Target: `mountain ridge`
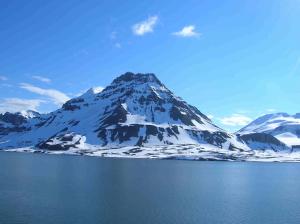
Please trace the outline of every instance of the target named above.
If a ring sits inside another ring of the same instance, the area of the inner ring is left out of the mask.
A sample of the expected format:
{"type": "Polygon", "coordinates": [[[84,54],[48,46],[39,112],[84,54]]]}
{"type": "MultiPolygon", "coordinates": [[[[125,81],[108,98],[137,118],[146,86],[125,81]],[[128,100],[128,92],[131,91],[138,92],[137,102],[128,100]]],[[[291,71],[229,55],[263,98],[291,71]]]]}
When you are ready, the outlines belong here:
{"type": "MultiPolygon", "coordinates": [[[[86,152],[124,147],[147,147],[164,146],[168,147],[178,145],[182,148],[186,145],[200,146],[201,150],[208,150],[217,152],[226,151],[226,153],[239,152],[252,153],[253,150],[264,151],[270,150],[275,152],[288,151],[288,147],[267,134],[246,135],[242,134],[231,134],[215,125],[205,114],[176,95],[171,91],[152,73],[134,73],[128,72],[116,78],[105,89],[90,89],[83,94],[64,103],[60,109],[47,114],[35,114],[31,116],[24,116],[23,121],[15,125],[10,124],[0,117],[0,149],[31,148],[38,150],[55,151],[67,151],[86,152]]],[[[125,152],[136,156],[137,152],[125,152]]],[[[181,152],[183,156],[187,152],[181,152]]],[[[16,117],[21,115],[16,113],[16,117]]]]}
{"type": "Polygon", "coordinates": [[[260,117],[256,119],[246,126],[241,129],[236,133],[240,134],[261,133],[269,134],[287,145],[292,148],[298,148],[300,145],[300,112],[293,115],[289,115],[288,113],[275,113],[273,114],[268,114],[260,117]]]}

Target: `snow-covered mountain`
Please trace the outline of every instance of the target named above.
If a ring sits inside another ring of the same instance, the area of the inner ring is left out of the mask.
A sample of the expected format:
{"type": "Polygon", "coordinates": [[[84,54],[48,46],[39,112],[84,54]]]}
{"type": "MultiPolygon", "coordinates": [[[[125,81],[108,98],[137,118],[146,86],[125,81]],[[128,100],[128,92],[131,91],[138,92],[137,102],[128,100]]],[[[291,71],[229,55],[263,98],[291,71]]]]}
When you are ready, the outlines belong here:
{"type": "Polygon", "coordinates": [[[272,114],[268,114],[258,118],[243,128],[237,133],[241,135],[257,133],[263,133],[268,134],[273,136],[280,141],[291,147],[295,151],[300,149],[300,112],[294,115],[290,115],[286,113],[276,113],[272,114]]]}
{"type": "Polygon", "coordinates": [[[26,125],[28,120],[32,119],[30,118],[40,117],[40,115],[38,112],[32,111],[21,111],[23,112],[11,113],[7,112],[3,114],[0,114],[0,136],[2,136],[6,135],[10,133],[17,132],[23,132],[27,130],[28,126],[26,125]]]}
{"type": "Polygon", "coordinates": [[[234,135],[230,134],[213,124],[211,120],[197,109],[175,95],[152,74],[143,74],[125,73],[116,79],[102,91],[92,88],[82,95],[67,102],[58,110],[48,114],[31,113],[27,114],[16,114],[6,113],[0,117],[0,149],[26,147],[34,147],[51,150],[65,150],[71,148],[87,149],[101,147],[139,146],[160,145],[205,144],[224,149],[243,151],[250,150],[241,140],[234,135]]]}
{"type": "MultiPolygon", "coordinates": [[[[35,151],[51,153],[70,153],[103,156],[112,156],[154,158],[181,158],[241,160],[250,160],[260,158],[274,159],[280,153],[291,152],[290,148],[268,133],[242,132],[231,134],[213,124],[211,120],[197,109],[175,95],[163,84],[157,78],[154,74],[136,74],[128,72],[115,79],[106,89],[92,88],[82,95],[68,101],[59,109],[48,114],[41,114],[32,111],[16,113],[6,113],[0,116],[0,149],[8,150],[35,151]]],[[[287,162],[291,157],[284,154],[287,162]]]]}

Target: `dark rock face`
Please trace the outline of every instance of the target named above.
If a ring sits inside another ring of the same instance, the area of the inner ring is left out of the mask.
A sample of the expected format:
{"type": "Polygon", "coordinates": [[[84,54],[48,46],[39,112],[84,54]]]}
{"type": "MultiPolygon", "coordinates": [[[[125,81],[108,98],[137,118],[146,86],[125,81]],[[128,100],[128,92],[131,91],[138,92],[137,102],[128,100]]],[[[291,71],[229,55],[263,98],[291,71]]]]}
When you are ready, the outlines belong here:
{"type": "Polygon", "coordinates": [[[193,124],[191,119],[190,118],[190,117],[185,114],[182,114],[180,109],[177,107],[173,106],[171,109],[170,114],[171,118],[172,118],[176,121],[180,120],[182,122],[186,125],[190,126],[194,126],[194,124],[193,124]]]}
{"type": "Polygon", "coordinates": [[[80,108],[80,106],[76,104],[84,102],[84,99],[76,98],[74,99],[72,99],[68,101],[64,104],[63,104],[62,108],[65,110],[73,111],[81,109],[80,108]]]}
{"type": "MultiPolygon", "coordinates": [[[[283,143],[273,136],[269,134],[263,133],[250,133],[252,134],[239,135],[240,139],[241,139],[248,144],[250,144],[254,142],[258,143],[262,143],[268,145],[269,145],[269,149],[274,149],[272,150],[278,151],[277,149],[278,147],[283,148],[287,148],[287,146],[283,143]]],[[[261,150],[268,149],[263,147],[262,147],[261,150]]]]}
{"type": "Polygon", "coordinates": [[[22,115],[23,114],[17,113],[11,113],[7,112],[4,114],[0,114],[0,135],[6,135],[12,132],[21,132],[30,130],[31,129],[25,126],[25,125],[27,122],[27,118],[22,115]]]}
{"type": "MultiPolygon", "coordinates": [[[[99,133],[98,135],[104,143],[105,146],[108,142],[117,142],[120,144],[124,143],[122,142],[130,141],[132,137],[133,138],[137,138],[140,126],[141,125],[130,125],[128,126],[117,126],[116,128],[112,129],[102,129],[99,133]],[[110,136],[109,138],[107,137],[110,136]]],[[[133,142],[132,144],[135,145],[137,144],[133,142]]]]}
{"type": "Polygon", "coordinates": [[[124,107],[120,104],[116,106],[111,112],[108,116],[104,117],[101,123],[102,123],[102,127],[106,127],[120,123],[122,123],[126,122],[127,118],[127,116],[126,118],[127,112],[124,107]]]}
{"type": "Polygon", "coordinates": [[[179,120],[184,124],[188,126],[195,126],[193,122],[192,121],[194,120],[201,124],[203,123],[199,117],[195,115],[196,114],[188,109],[186,110],[182,113],[182,108],[181,108],[174,106],[171,109],[170,113],[171,119],[172,117],[175,121],[179,120]]]}
{"type": "Polygon", "coordinates": [[[151,73],[145,74],[139,73],[135,74],[135,73],[128,72],[124,74],[113,80],[112,84],[118,84],[122,82],[130,82],[132,81],[145,83],[148,82],[152,82],[154,81],[161,85],[163,85],[162,84],[155,75],[156,74],[151,73]]]}
{"type": "Polygon", "coordinates": [[[68,122],[69,125],[74,126],[78,125],[78,124],[81,122],[76,120],[72,120],[68,122]]]}
{"type": "Polygon", "coordinates": [[[57,151],[62,151],[67,150],[71,148],[76,148],[76,146],[80,144],[80,139],[78,139],[74,140],[74,135],[70,134],[66,134],[62,135],[54,136],[38,144],[37,147],[44,150],[57,151]],[[55,143],[56,142],[58,143],[55,143]]]}
{"type": "Polygon", "coordinates": [[[20,114],[16,113],[11,113],[7,112],[4,114],[0,114],[0,121],[2,121],[6,123],[9,123],[16,126],[19,126],[27,121],[25,117],[20,114]]]}
{"type": "Polygon", "coordinates": [[[293,145],[292,148],[292,152],[299,151],[300,151],[300,145],[293,145]]]}
{"type": "Polygon", "coordinates": [[[65,110],[74,111],[80,109],[80,106],[76,105],[72,105],[72,104],[67,103],[63,105],[63,109],[65,110]]]}
{"type": "Polygon", "coordinates": [[[211,133],[207,131],[203,131],[203,134],[202,134],[204,141],[208,142],[210,144],[215,145],[219,147],[222,147],[222,144],[226,142],[229,137],[230,139],[230,137],[227,133],[221,132],[217,132],[211,133]]]}
{"type": "Polygon", "coordinates": [[[21,132],[31,130],[25,127],[13,127],[9,128],[3,127],[0,125],[0,135],[6,135],[13,132],[21,132]]]}
{"type": "Polygon", "coordinates": [[[240,135],[241,139],[245,141],[254,141],[259,142],[268,143],[280,146],[281,145],[283,145],[284,144],[277,139],[271,135],[263,133],[251,133],[253,134],[240,135]]]}
{"type": "MultiPolygon", "coordinates": [[[[125,142],[133,140],[132,144],[137,146],[141,146],[149,143],[150,138],[154,137],[158,139],[161,144],[165,144],[172,145],[173,143],[168,140],[173,137],[178,140],[180,140],[180,132],[178,126],[173,125],[169,127],[164,128],[153,125],[140,125],[136,124],[136,125],[121,126],[119,125],[112,129],[101,129],[98,134],[98,137],[104,142],[103,146],[105,146],[110,142],[118,143],[121,144],[125,142]],[[140,133],[146,133],[141,135],[140,133]]],[[[223,132],[218,132],[210,133],[209,131],[205,131],[185,130],[190,135],[198,142],[206,142],[217,147],[222,148],[222,144],[224,144],[230,137],[229,135],[223,132]]],[[[241,150],[233,146],[231,147],[238,150],[241,150]]]]}

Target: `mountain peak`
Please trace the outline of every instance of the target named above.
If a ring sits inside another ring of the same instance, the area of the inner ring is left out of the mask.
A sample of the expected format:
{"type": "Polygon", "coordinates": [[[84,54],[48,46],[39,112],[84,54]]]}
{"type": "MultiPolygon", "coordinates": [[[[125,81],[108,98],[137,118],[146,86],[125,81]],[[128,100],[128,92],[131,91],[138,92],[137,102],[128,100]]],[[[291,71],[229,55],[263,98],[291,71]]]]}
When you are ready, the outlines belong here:
{"type": "Polygon", "coordinates": [[[22,124],[27,121],[25,120],[31,117],[29,113],[28,115],[26,111],[21,111],[23,112],[10,113],[12,112],[7,112],[3,114],[0,114],[0,122],[4,122],[10,124],[16,125],[17,126],[22,124]]]}
{"type": "Polygon", "coordinates": [[[242,128],[239,132],[243,132],[244,131],[249,127],[253,126],[254,125],[260,125],[265,123],[273,119],[275,119],[285,117],[289,117],[290,115],[286,113],[282,112],[276,112],[278,113],[267,114],[257,118],[257,119],[254,120],[246,126],[242,128]]]}
{"type": "Polygon", "coordinates": [[[1,135],[1,125],[0,128],[0,138],[3,143],[0,147],[32,146],[44,149],[55,150],[66,150],[70,148],[80,148],[85,149],[90,147],[139,146],[145,145],[196,144],[206,143],[218,148],[244,150],[248,150],[248,147],[234,136],[228,134],[216,126],[203,114],[195,107],[190,105],[182,99],[178,97],[163,84],[159,80],[153,73],[135,73],[127,72],[116,79],[100,93],[97,89],[91,89],[84,94],[68,101],[58,110],[40,119],[32,119],[27,122],[18,129],[4,127],[1,135]],[[13,141],[8,141],[12,136],[16,136],[13,141]]]}
{"type": "Polygon", "coordinates": [[[158,83],[159,85],[163,85],[162,84],[159,79],[154,75],[156,74],[150,73],[137,73],[127,72],[113,80],[112,84],[119,84],[123,82],[130,82],[147,83],[158,83]]]}
{"type": "Polygon", "coordinates": [[[18,114],[26,118],[32,118],[40,116],[40,113],[36,111],[32,110],[25,110],[15,113],[18,114]]]}
{"type": "Polygon", "coordinates": [[[100,93],[102,92],[104,88],[99,86],[100,87],[93,87],[89,89],[84,93],[80,96],[78,97],[85,98],[89,98],[95,96],[95,95],[100,93]]]}
{"type": "Polygon", "coordinates": [[[93,94],[97,94],[101,92],[102,92],[102,91],[104,88],[100,86],[98,87],[93,87],[89,89],[88,90],[86,93],[93,94]]]}

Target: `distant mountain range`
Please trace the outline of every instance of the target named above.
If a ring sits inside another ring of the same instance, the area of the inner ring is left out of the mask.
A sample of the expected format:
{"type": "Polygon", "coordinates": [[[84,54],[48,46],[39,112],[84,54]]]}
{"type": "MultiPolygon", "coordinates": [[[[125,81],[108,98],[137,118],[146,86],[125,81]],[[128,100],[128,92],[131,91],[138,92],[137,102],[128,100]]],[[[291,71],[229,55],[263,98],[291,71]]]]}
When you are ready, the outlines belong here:
{"type": "Polygon", "coordinates": [[[290,115],[286,113],[276,113],[272,114],[268,114],[260,117],[255,120],[240,130],[237,134],[246,135],[256,133],[263,133],[271,135],[289,147],[291,147],[292,151],[300,150],[300,112],[294,115],[290,115]]]}
{"type": "Polygon", "coordinates": [[[53,153],[61,153],[84,154],[102,156],[112,156],[158,158],[175,158],[245,160],[259,156],[266,156],[265,152],[277,153],[289,153],[295,151],[300,143],[299,139],[300,121],[299,114],[292,116],[285,114],[266,115],[256,120],[235,134],[231,134],[218,127],[206,116],[195,107],[190,105],[174,94],[152,74],[136,74],[128,72],[115,79],[112,83],[103,90],[91,89],[82,95],[66,102],[59,110],[46,114],[42,114],[32,111],[16,113],[7,113],[0,115],[0,150],[27,151],[53,153]]]}

